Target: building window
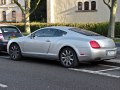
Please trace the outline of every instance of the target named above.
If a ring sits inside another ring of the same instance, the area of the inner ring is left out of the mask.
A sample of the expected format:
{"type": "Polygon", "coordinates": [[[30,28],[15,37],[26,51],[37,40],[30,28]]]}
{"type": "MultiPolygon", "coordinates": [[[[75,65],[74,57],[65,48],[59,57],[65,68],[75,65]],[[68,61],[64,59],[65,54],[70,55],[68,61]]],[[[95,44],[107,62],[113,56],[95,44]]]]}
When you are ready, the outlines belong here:
{"type": "Polygon", "coordinates": [[[82,2],[78,2],[78,10],[82,10],[82,2]]]}
{"type": "Polygon", "coordinates": [[[91,10],[96,10],[96,3],[97,2],[93,1],[91,3],[91,10]]]}
{"type": "Polygon", "coordinates": [[[82,2],[82,1],[78,2],[77,3],[77,8],[78,10],[76,11],[81,12],[96,12],[97,10],[96,9],[96,5],[97,7],[96,1],[90,1],[92,2],[88,1],[83,2],[85,1],[82,2]],[[91,6],[91,7],[90,8],[90,6],[91,6]]]}
{"type": "Polygon", "coordinates": [[[12,11],[12,21],[15,22],[16,22],[16,11],[12,11]]]}
{"type": "Polygon", "coordinates": [[[1,4],[4,5],[6,4],[6,0],[1,0],[1,4]]]}
{"type": "Polygon", "coordinates": [[[89,10],[89,2],[87,1],[85,2],[84,3],[84,10],[89,10]]]}
{"type": "Polygon", "coordinates": [[[6,12],[4,10],[2,13],[3,18],[3,22],[6,22],[6,12]]]}

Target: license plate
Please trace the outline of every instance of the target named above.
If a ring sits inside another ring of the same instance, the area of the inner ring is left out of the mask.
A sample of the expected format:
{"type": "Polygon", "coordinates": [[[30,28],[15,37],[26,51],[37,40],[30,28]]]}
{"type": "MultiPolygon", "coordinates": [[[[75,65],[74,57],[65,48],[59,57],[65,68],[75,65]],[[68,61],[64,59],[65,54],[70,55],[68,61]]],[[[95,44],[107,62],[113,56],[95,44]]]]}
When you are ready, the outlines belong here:
{"type": "Polygon", "coordinates": [[[116,51],[107,51],[107,56],[114,56],[116,53],[116,51]]]}

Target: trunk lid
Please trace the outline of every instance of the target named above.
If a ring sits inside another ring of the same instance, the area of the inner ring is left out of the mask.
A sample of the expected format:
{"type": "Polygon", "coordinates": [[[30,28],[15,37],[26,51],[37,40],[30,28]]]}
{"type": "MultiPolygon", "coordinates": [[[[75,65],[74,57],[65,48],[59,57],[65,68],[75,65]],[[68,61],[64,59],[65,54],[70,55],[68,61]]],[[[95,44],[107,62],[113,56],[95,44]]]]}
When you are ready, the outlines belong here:
{"type": "Polygon", "coordinates": [[[112,39],[102,36],[92,36],[92,40],[93,39],[98,42],[101,48],[112,48],[116,47],[114,41],[112,39]]]}

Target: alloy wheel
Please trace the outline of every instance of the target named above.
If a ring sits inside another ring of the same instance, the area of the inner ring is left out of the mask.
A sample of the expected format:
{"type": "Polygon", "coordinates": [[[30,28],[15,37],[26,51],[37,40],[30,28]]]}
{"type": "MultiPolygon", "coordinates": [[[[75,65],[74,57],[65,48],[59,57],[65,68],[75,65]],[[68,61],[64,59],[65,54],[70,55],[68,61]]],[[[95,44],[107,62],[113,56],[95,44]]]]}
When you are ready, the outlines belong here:
{"type": "Polygon", "coordinates": [[[21,57],[21,52],[19,46],[16,44],[12,44],[10,47],[9,51],[10,57],[12,60],[19,60],[21,57]]]}
{"type": "Polygon", "coordinates": [[[74,50],[70,48],[66,48],[62,50],[60,54],[60,60],[63,66],[68,67],[73,67],[78,65],[78,62],[76,54],[74,50]]]}

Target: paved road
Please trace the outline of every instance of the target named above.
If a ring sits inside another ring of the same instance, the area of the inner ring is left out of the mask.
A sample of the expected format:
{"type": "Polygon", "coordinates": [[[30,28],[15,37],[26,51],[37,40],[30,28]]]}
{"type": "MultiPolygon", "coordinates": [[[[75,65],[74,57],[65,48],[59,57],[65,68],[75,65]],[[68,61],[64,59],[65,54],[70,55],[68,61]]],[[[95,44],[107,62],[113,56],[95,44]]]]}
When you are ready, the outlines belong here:
{"type": "Polygon", "coordinates": [[[0,56],[0,90],[120,90],[120,66],[105,65],[101,64],[100,65],[84,64],[80,64],[80,66],[76,68],[70,68],[68,69],[63,67],[56,61],[52,61],[37,59],[25,59],[21,61],[14,61],[10,60],[8,56],[0,56]]]}

